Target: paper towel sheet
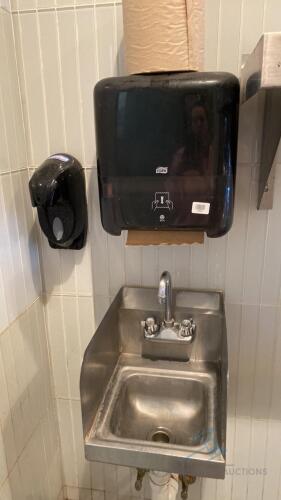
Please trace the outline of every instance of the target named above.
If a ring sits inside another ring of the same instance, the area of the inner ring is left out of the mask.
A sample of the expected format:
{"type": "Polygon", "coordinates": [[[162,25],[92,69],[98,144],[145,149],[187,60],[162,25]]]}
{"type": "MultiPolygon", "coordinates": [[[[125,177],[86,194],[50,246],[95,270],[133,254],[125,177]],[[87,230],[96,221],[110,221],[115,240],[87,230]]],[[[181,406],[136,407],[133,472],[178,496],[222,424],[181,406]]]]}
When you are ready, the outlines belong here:
{"type": "Polygon", "coordinates": [[[203,244],[204,242],[204,232],[186,231],[171,231],[165,230],[154,231],[134,230],[128,231],[126,246],[138,246],[161,245],[189,245],[194,243],[203,244]]]}
{"type": "Polygon", "coordinates": [[[124,40],[127,70],[130,74],[150,72],[157,72],[189,70],[202,70],[203,57],[204,21],[204,0],[123,0],[124,40]]]}

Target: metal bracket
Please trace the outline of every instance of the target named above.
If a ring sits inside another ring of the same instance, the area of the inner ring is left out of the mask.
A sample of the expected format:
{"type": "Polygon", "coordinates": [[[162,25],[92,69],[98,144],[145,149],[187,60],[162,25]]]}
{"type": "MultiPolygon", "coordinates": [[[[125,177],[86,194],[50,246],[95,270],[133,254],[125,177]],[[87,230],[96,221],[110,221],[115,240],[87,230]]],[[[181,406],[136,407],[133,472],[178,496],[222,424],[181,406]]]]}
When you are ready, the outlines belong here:
{"type": "Polygon", "coordinates": [[[263,34],[253,52],[247,58],[241,69],[241,105],[254,96],[258,96],[263,123],[262,129],[261,148],[260,170],[259,177],[258,202],[258,209],[271,209],[273,205],[273,197],[275,170],[275,159],[281,135],[281,32],[263,34]]]}

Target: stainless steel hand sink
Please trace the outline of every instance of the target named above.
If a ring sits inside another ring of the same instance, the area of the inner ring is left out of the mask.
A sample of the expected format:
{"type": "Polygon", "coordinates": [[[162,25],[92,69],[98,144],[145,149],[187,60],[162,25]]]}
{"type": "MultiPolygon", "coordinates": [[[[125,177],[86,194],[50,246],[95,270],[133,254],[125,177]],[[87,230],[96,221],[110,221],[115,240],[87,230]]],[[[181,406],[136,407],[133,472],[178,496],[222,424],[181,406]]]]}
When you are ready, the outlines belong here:
{"type": "Polygon", "coordinates": [[[226,398],[227,372],[227,350],[223,295],[219,292],[177,290],[173,291],[173,308],[176,322],[191,315],[196,325],[196,333],[192,343],[180,343],[180,350],[176,349],[174,340],[160,341],[156,338],[146,339],[140,323],[149,315],[160,321],[163,311],[157,300],[157,290],[149,288],[132,288],[124,287],[117,295],[87,348],[82,366],[80,386],[86,457],[91,460],[204,477],[224,478],[225,468],[226,398]]]}

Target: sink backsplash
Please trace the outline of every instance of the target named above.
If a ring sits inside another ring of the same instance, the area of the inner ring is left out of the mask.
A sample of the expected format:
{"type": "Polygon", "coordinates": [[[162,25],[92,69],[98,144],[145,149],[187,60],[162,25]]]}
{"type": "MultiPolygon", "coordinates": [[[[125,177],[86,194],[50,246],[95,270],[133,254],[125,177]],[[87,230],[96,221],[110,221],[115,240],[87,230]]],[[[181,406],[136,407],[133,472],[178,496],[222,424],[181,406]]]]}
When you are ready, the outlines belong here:
{"type": "MultiPolygon", "coordinates": [[[[173,303],[174,318],[176,322],[192,317],[196,326],[195,340],[190,344],[179,346],[179,359],[185,360],[190,359],[206,361],[217,361],[215,354],[221,341],[221,332],[224,327],[224,318],[219,310],[221,306],[221,297],[220,293],[208,294],[198,291],[194,292],[174,290],[172,303],[173,303]],[[210,331],[208,336],[209,340],[208,344],[203,341],[208,328],[210,331]],[[186,307],[187,303],[191,307],[186,307]]],[[[153,340],[145,341],[141,324],[148,316],[154,317],[160,325],[164,318],[164,310],[163,305],[160,305],[157,299],[157,289],[147,288],[145,294],[139,288],[125,288],[122,295],[122,299],[119,314],[119,324],[121,348],[126,344],[126,351],[135,354],[140,354],[144,351],[144,355],[155,358],[159,352],[160,346],[153,348],[153,340]],[[137,303],[142,310],[135,309],[137,303]],[[151,344],[152,349],[148,348],[151,344]],[[145,350],[144,343],[146,344],[145,350]]]]}

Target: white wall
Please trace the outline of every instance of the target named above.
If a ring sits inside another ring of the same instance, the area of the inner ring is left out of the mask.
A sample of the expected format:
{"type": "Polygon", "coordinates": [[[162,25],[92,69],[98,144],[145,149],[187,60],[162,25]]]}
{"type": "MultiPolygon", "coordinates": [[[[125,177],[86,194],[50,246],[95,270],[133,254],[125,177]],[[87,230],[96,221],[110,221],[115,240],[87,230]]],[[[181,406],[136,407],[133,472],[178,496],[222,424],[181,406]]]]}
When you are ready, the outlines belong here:
{"type": "MultiPolygon", "coordinates": [[[[92,302],[95,307],[95,315],[97,324],[121,285],[156,285],[161,271],[167,269],[172,271],[175,286],[218,288],[225,290],[229,339],[230,376],[227,446],[228,473],[225,481],[200,480],[191,489],[189,498],[199,500],[281,500],[281,457],[279,446],[281,435],[280,361],[281,357],[280,311],[281,255],[280,219],[281,215],[281,168],[278,164],[274,207],[272,211],[259,213],[256,209],[257,171],[259,148],[256,133],[256,104],[250,102],[241,112],[235,218],[233,228],[227,236],[216,240],[207,240],[203,246],[158,248],[125,248],[125,237],[111,237],[102,230],[99,215],[96,175],[92,92],[94,84],[100,78],[122,72],[122,11],[119,2],[103,0],[13,0],[12,4],[21,89],[23,98],[24,120],[28,141],[28,167],[36,167],[51,153],[66,151],[75,155],[86,169],[89,199],[90,231],[86,249],[80,252],[51,250],[42,237],[42,263],[48,327],[63,456],[65,495],[70,498],[90,499],[93,490],[93,498],[127,500],[134,496],[148,497],[149,491],[134,492],[132,480],[134,472],[126,468],[86,463],[83,457],[78,379],[82,353],[94,329],[92,302]],[[240,469],[267,468],[265,475],[248,475],[240,469]]],[[[279,0],[206,0],[206,37],[205,70],[230,70],[238,75],[242,54],[251,51],[262,31],[281,29],[281,5],[279,0]]]]}
{"type": "Polygon", "coordinates": [[[0,4],[0,199],[0,500],[7,500],[57,500],[62,492],[61,457],[56,413],[52,388],[48,347],[43,304],[40,298],[42,290],[37,240],[34,228],[34,215],[31,207],[28,189],[29,176],[24,126],[15,54],[11,13],[8,12],[9,2],[3,0],[0,4]]]}

